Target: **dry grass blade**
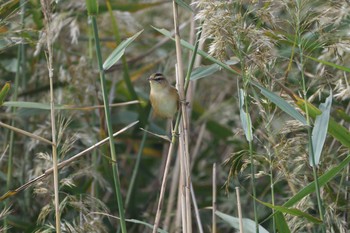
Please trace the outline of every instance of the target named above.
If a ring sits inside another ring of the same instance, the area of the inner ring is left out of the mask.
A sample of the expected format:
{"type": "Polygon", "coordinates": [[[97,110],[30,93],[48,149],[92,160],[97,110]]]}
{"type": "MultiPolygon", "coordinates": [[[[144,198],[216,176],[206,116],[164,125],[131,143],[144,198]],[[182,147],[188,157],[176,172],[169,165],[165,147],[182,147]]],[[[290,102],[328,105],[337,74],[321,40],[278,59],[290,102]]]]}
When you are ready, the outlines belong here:
{"type": "Polygon", "coordinates": [[[163,135],[157,134],[142,128],[140,128],[141,130],[146,132],[150,134],[163,139],[169,142],[171,142],[171,140],[167,135],[163,135]]]}
{"type": "Polygon", "coordinates": [[[9,147],[9,145],[6,145],[6,147],[3,152],[0,158],[0,165],[1,163],[1,162],[5,156],[7,151],[9,147]]]}
{"type": "Polygon", "coordinates": [[[28,132],[12,126],[8,125],[4,123],[0,122],[0,126],[2,126],[9,129],[19,133],[30,137],[40,141],[44,142],[48,144],[53,145],[53,142],[50,141],[37,135],[33,134],[28,132]]]}
{"type": "MultiPolygon", "coordinates": [[[[14,195],[19,194],[17,193],[26,189],[35,183],[43,179],[49,175],[53,173],[53,168],[51,168],[46,170],[43,174],[29,181],[15,190],[10,190],[0,197],[0,202],[14,195]]],[[[95,144],[81,152],[70,158],[58,164],[58,169],[60,169],[71,164],[71,163],[79,158],[88,152],[105,143],[109,141],[109,137],[108,137],[104,139],[95,144]]],[[[135,121],[112,135],[115,137],[120,134],[124,132],[138,123],[138,121],[135,121]]]]}

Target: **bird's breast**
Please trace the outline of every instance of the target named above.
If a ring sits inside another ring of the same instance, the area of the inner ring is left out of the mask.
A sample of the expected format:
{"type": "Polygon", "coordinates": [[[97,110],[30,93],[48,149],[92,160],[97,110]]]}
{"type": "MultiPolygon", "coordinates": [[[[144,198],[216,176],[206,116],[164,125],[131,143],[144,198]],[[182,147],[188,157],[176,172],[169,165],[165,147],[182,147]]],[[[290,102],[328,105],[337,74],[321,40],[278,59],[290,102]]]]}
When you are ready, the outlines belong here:
{"type": "Polygon", "coordinates": [[[172,118],[176,112],[178,107],[178,99],[177,92],[172,92],[168,90],[164,90],[156,92],[152,91],[151,90],[150,97],[151,103],[154,110],[156,114],[157,115],[161,117],[168,118],[172,118]]]}

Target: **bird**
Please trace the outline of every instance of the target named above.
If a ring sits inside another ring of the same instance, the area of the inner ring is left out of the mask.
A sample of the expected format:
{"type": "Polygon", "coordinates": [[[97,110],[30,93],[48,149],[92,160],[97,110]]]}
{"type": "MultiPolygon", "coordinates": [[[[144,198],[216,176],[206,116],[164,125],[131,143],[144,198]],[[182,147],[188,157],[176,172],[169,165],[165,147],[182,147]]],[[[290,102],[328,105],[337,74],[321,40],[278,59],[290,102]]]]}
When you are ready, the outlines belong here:
{"type": "Polygon", "coordinates": [[[173,119],[173,118],[179,107],[179,97],[177,89],[171,85],[162,73],[153,73],[148,79],[150,86],[150,100],[151,104],[156,116],[158,116],[162,118],[173,119]]]}

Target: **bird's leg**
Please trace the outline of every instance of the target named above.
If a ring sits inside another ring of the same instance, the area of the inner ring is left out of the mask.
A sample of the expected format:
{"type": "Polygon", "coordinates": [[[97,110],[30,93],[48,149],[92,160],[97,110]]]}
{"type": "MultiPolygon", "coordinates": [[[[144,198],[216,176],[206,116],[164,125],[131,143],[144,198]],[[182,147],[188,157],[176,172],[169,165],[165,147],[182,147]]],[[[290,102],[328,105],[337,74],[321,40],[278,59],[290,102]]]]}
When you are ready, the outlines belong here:
{"type": "Polygon", "coordinates": [[[171,121],[171,128],[172,136],[175,137],[173,136],[178,137],[179,135],[175,130],[173,123],[173,118],[171,121]]]}
{"type": "Polygon", "coordinates": [[[176,135],[176,134],[173,123],[173,119],[171,119],[170,123],[171,121],[171,128],[172,136],[176,135]]]}
{"type": "Polygon", "coordinates": [[[180,103],[185,105],[186,106],[190,105],[189,104],[188,100],[187,102],[186,99],[182,99],[184,100],[180,100],[180,103]]]}

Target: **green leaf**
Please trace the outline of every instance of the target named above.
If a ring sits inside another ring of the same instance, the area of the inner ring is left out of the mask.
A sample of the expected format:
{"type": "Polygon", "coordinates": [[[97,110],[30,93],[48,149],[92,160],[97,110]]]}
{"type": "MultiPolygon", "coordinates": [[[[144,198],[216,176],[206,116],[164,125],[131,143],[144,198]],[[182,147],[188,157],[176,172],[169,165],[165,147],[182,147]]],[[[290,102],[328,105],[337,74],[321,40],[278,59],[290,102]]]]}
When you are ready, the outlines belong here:
{"type": "Polygon", "coordinates": [[[175,0],[178,5],[187,10],[191,12],[193,12],[193,9],[185,2],[181,0],[175,0]]]}
{"type": "MultiPolygon", "coordinates": [[[[230,225],[231,226],[236,229],[239,230],[239,226],[240,226],[239,222],[239,218],[234,217],[223,213],[219,211],[215,211],[215,214],[230,225]]],[[[255,233],[256,231],[256,226],[255,221],[252,220],[247,218],[243,218],[242,220],[243,226],[243,232],[246,233],[255,233]]],[[[268,232],[265,228],[260,225],[259,226],[259,233],[268,233],[268,232]]]]}
{"type": "Polygon", "coordinates": [[[297,120],[298,120],[305,125],[307,125],[306,119],[294,108],[287,102],[283,99],[272,92],[271,92],[258,84],[252,82],[253,85],[259,88],[262,94],[272,102],[278,106],[281,110],[285,112],[292,117],[297,120]]]}
{"type": "MultiPolygon", "coordinates": [[[[328,133],[338,140],[341,143],[345,146],[349,148],[350,148],[350,132],[343,126],[339,124],[331,117],[329,119],[328,133]]],[[[322,113],[319,109],[310,103],[309,102],[305,102],[304,99],[298,97],[298,96],[294,95],[296,105],[306,113],[305,106],[307,106],[309,115],[311,117],[314,119],[320,114],[322,113]]]]}
{"type": "MultiPolygon", "coordinates": [[[[234,70],[228,65],[216,59],[205,52],[201,50],[197,50],[197,54],[198,54],[207,59],[217,64],[228,71],[233,74],[238,74],[240,73],[234,70]]],[[[165,29],[159,29],[155,27],[152,26],[155,30],[173,40],[175,39],[172,37],[172,33],[165,29]]],[[[190,50],[194,51],[194,46],[189,43],[188,42],[181,39],[181,45],[190,50]]]]}
{"type": "MultiPolygon", "coordinates": [[[[35,109],[46,110],[50,110],[51,108],[50,104],[46,103],[29,102],[19,101],[9,101],[3,103],[3,106],[13,107],[22,108],[35,109]]],[[[59,105],[55,104],[54,109],[57,110],[73,110],[77,109],[80,110],[84,109],[89,110],[90,107],[79,107],[68,105],[59,105]]]]}
{"type": "Polygon", "coordinates": [[[14,73],[17,72],[17,68],[18,60],[17,58],[12,58],[10,59],[1,59],[0,61],[1,67],[5,69],[6,71],[14,73]]]}
{"type": "MultiPolygon", "coordinates": [[[[331,180],[343,170],[350,162],[350,153],[338,166],[334,167],[324,174],[322,175],[318,178],[320,188],[321,187],[323,186],[331,180]]],[[[282,205],[286,207],[291,207],[303,198],[308,195],[314,192],[315,190],[315,185],[314,181],[313,181],[301,190],[295,195],[282,205]]]]}
{"type": "Polygon", "coordinates": [[[190,80],[195,80],[210,76],[219,70],[220,70],[220,66],[216,64],[211,64],[213,65],[206,66],[202,66],[195,69],[193,71],[191,74],[190,80]]]}
{"type": "Polygon", "coordinates": [[[338,117],[345,121],[350,123],[350,116],[342,109],[337,109],[335,112],[338,117]]]}
{"type": "Polygon", "coordinates": [[[314,160],[316,167],[319,163],[321,154],[327,134],[330,115],[330,111],[332,102],[332,92],[331,92],[329,97],[326,99],[325,103],[320,104],[319,108],[322,112],[322,114],[316,116],[314,127],[312,131],[312,142],[313,154],[309,152],[309,161],[311,166],[313,166],[313,161],[311,156],[313,155],[314,156],[314,160]]]}
{"type": "MultiPolygon", "coordinates": [[[[22,108],[42,109],[43,110],[50,110],[50,104],[44,103],[29,102],[15,101],[10,101],[8,102],[4,102],[3,106],[15,107],[22,108]]],[[[62,109],[62,106],[55,106],[55,109],[62,109]]]]}
{"type": "Polygon", "coordinates": [[[11,86],[10,83],[11,82],[6,82],[4,86],[2,88],[0,92],[0,106],[2,106],[6,97],[7,97],[9,91],[11,86]]]}
{"type": "Polygon", "coordinates": [[[277,212],[275,216],[276,227],[278,231],[278,232],[289,233],[290,233],[290,230],[286,221],[283,214],[281,212],[277,212]]]}
{"type": "MultiPolygon", "coordinates": [[[[130,222],[143,225],[151,229],[153,229],[154,226],[146,222],[135,219],[126,219],[127,222],[130,222]]],[[[160,228],[159,229],[158,227],[157,232],[162,233],[166,233],[168,232],[160,228]]]]}
{"type": "Polygon", "coordinates": [[[130,45],[130,43],[134,41],[143,31],[144,30],[141,30],[133,36],[121,42],[117,47],[109,56],[106,60],[103,65],[103,69],[106,70],[107,70],[119,60],[124,54],[126,47],[130,45]]]}
{"type": "MultiPolygon", "coordinates": [[[[112,3],[111,1],[111,6],[112,10],[116,10],[126,12],[135,12],[147,9],[153,7],[158,6],[164,4],[171,3],[167,1],[162,1],[149,3],[143,2],[145,3],[129,2],[123,3],[115,1],[113,1],[112,3]]],[[[99,7],[100,12],[105,12],[108,10],[106,4],[103,4],[104,0],[102,3],[101,1],[100,9],[99,7]]]]}
{"type": "Polygon", "coordinates": [[[98,1],[96,0],[86,0],[86,5],[88,13],[88,15],[94,15],[98,14],[99,7],[98,5],[98,1]]]}
{"type": "Polygon", "coordinates": [[[333,68],[347,72],[350,72],[350,68],[348,67],[343,66],[339,65],[337,65],[337,64],[322,60],[309,56],[304,56],[310,59],[320,63],[326,65],[333,67],[333,68]]]}
{"type": "Polygon", "coordinates": [[[244,104],[245,94],[243,89],[239,89],[239,101],[240,117],[243,129],[244,129],[245,135],[248,142],[252,141],[253,137],[251,120],[249,113],[246,113],[244,110],[244,104]]]}
{"type": "Polygon", "coordinates": [[[284,213],[300,217],[304,217],[305,218],[311,222],[318,224],[322,223],[322,222],[319,218],[313,217],[313,216],[298,209],[294,208],[290,208],[283,206],[279,206],[273,205],[269,203],[256,199],[258,202],[270,208],[281,212],[284,213]]]}

